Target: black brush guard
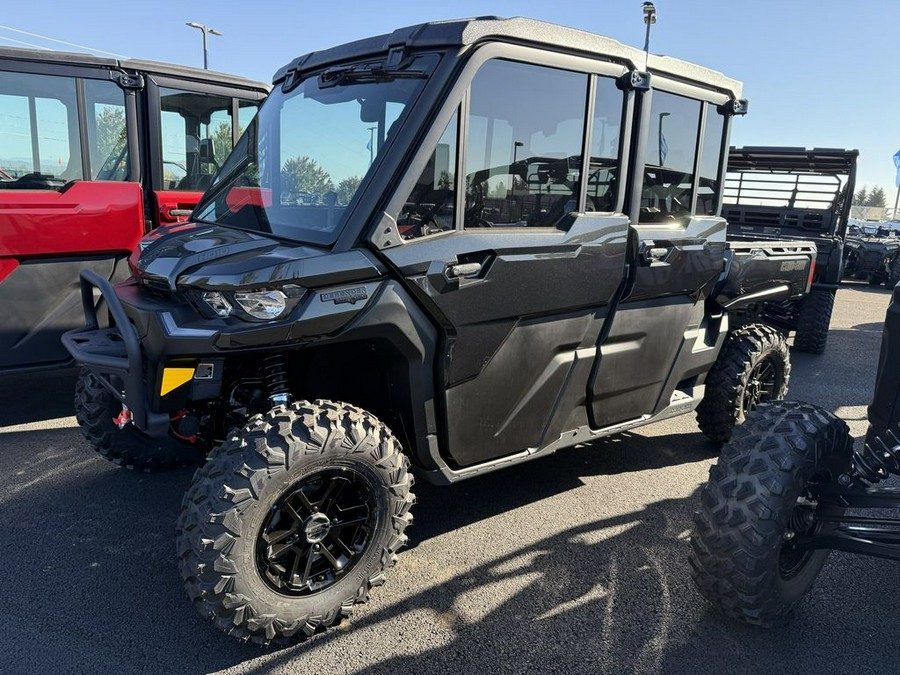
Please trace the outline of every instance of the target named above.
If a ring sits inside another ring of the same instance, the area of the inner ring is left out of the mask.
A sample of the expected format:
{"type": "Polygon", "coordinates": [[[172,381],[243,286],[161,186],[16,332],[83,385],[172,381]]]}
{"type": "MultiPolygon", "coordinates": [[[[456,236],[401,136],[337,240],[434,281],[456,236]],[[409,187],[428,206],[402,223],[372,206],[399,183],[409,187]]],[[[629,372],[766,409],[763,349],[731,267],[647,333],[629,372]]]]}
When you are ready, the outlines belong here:
{"type": "Polygon", "coordinates": [[[127,407],[131,414],[131,420],[135,426],[153,436],[167,435],[169,425],[169,414],[152,412],[149,406],[140,344],[136,330],[128,318],[110,282],[90,270],[83,270],[80,275],[82,304],[85,317],[85,327],[65,332],[61,339],[63,345],[77,362],[85,367],[127,407]],[[98,290],[108,309],[113,325],[105,328],[100,326],[94,297],[94,289],[98,290]]]}

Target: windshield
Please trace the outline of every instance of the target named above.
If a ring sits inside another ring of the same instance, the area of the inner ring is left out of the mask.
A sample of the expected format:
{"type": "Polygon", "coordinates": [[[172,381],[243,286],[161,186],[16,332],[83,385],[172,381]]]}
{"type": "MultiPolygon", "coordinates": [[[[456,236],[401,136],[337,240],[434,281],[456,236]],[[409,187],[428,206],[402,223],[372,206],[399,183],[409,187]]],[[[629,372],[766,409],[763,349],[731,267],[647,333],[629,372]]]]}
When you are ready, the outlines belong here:
{"type": "Polygon", "coordinates": [[[374,163],[395,133],[405,110],[415,101],[438,57],[431,54],[412,59],[400,69],[389,70],[366,64],[338,68],[308,78],[285,93],[282,86],[274,89],[216,176],[211,187],[195,211],[195,219],[238,228],[267,232],[289,239],[321,245],[333,244],[344,224],[349,206],[374,163]]]}

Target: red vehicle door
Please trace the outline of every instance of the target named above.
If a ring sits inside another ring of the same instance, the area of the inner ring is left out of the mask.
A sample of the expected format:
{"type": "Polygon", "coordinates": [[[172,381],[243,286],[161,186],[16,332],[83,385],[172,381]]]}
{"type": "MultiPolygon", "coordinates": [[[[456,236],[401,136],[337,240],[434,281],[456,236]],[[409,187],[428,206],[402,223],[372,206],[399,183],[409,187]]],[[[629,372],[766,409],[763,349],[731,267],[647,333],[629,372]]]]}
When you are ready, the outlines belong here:
{"type": "Polygon", "coordinates": [[[132,181],[134,147],[127,131],[134,116],[134,103],[109,70],[5,61],[0,57],[0,250],[0,312],[4,315],[0,332],[0,372],[54,365],[69,360],[59,341],[60,334],[82,322],[78,276],[81,269],[89,268],[110,279],[123,272],[125,255],[135,246],[145,230],[141,184],[132,181]]]}

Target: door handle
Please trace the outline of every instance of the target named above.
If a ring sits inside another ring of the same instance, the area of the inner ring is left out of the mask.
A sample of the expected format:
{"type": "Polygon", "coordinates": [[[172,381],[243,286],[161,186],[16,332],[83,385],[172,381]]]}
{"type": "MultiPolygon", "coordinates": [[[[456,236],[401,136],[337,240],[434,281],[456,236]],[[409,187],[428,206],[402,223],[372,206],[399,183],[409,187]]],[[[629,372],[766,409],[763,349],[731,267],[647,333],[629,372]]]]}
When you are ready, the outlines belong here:
{"type": "Polygon", "coordinates": [[[471,263],[449,264],[446,269],[446,276],[449,278],[471,278],[477,276],[482,271],[482,263],[478,262],[473,262],[471,263]]]}
{"type": "Polygon", "coordinates": [[[640,254],[641,263],[646,266],[652,265],[655,262],[661,262],[665,259],[672,249],[668,247],[654,246],[652,244],[646,245],[642,244],[640,254]]]}

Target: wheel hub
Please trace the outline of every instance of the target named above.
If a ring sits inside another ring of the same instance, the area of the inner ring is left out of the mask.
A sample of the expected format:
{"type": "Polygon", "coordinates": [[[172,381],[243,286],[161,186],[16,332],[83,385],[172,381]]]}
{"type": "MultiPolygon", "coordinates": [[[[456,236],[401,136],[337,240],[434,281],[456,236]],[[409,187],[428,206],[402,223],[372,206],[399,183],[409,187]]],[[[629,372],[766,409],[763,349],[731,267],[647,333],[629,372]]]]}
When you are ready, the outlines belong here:
{"type": "Polygon", "coordinates": [[[313,544],[319,543],[325,539],[330,531],[332,526],[331,519],[323,513],[316,513],[306,520],[303,529],[304,534],[308,543],[313,544]]]}

